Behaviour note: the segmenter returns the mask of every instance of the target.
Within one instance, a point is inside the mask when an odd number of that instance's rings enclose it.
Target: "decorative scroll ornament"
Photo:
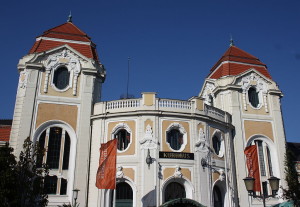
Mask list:
[[[176,166],[174,174],[174,178],[182,178],[183,174],[182,175],[181,168],[178,166]]]
[[[127,124],[125,123],[119,123],[113,128],[112,133],[112,138],[114,138],[114,136],[120,129],[124,129],[129,133],[131,134],[131,130]]]
[[[45,67],[46,71],[44,85],[44,92],[47,93],[48,91],[48,86],[49,78],[51,71],[53,75],[55,69],[56,69],[60,66],[65,66],[73,77],[73,95],[75,96],[77,92],[77,82],[78,76],[81,70],[81,64],[80,66],[79,56],[77,56],[69,50],[65,49],[62,51],[49,56],[45,62]],[[70,81],[72,81],[72,77],[70,77]]]
[[[253,85],[257,86],[255,87],[257,92],[262,91],[263,93],[267,93],[267,88],[266,83],[263,78],[262,78],[255,73],[252,73],[242,78],[241,84],[242,86],[243,92],[246,93],[249,88]]]
[[[144,134],[144,139],[143,139],[139,141],[141,145],[141,149],[157,149],[158,142],[156,138],[154,138],[153,134],[152,127],[148,124],[146,128],[145,135]]]
[[[202,98],[206,99],[205,100],[205,104],[210,105],[212,104],[212,100],[210,99],[215,99],[214,94],[212,93],[215,88],[216,88],[214,84],[207,82],[204,89],[202,96]]]
[[[22,89],[26,88],[27,85],[28,75],[29,72],[25,69],[24,71],[20,72],[19,83],[19,88],[23,88]]]
[[[119,178],[123,178],[124,176],[123,168],[124,167],[121,166],[117,167],[116,177]]]
[[[200,128],[199,133],[199,138],[197,142],[195,144],[195,151],[198,152],[207,152],[209,151],[207,141],[205,135],[205,134],[202,128]]]

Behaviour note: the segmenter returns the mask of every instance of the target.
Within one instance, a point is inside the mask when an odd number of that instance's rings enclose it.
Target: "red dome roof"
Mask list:
[[[261,62],[258,58],[240,49],[235,46],[230,46],[229,48],[215,65],[211,68],[210,73],[207,78],[215,79],[222,78],[220,77],[231,75],[237,75],[246,71],[253,68],[267,77],[271,79],[271,77],[269,73],[265,64]]]
[[[66,44],[76,50],[80,53],[88,58],[95,59],[93,60],[99,61],[98,56],[96,50],[96,45],[92,42],[90,37],[71,22],[68,22],[48,30],[43,33],[42,35],[38,36],[35,43],[29,52],[30,53],[37,53],[49,50]]]

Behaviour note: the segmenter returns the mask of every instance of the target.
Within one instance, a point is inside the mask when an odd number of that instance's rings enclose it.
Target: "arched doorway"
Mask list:
[[[186,192],[184,186],[179,183],[175,182],[172,182],[168,184],[165,189],[165,199],[164,197],[165,202],[166,202],[179,198],[186,198]]]
[[[133,207],[133,192],[131,187],[128,183],[124,182],[121,182],[116,185],[116,207]]]
[[[213,191],[213,195],[214,207],[223,207],[224,205],[223,197],[220,189],[218,186],[214,186]]]

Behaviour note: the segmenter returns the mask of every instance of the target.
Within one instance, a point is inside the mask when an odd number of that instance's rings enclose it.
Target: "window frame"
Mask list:
[[[261,189],[263,189],[263,182],[267,182],[269,177],[273,176],[278,177],[280,172],[278,164],[278,160],[276,150],[276,146],[275,148],[274,143],[270,138],[263,135],[252,135],[254,136],[250,137],[247,143],[246,147],[248,146],[255,145],[257,146],[258,160],[259,169],[259,173],[261,181]],[[262,175],[261,166],[261,160],[260,155],[263,154],[264,165],[265,175]],[[258,142],[262,142],[262,148],[263,150],[261,154],[259,151]],[[268,184],[268,189],[267,189],[269,193],[271,192],[271,188]],[[270,163],[271,160],[271,165]]]
[[[57,200],[59,199],[60,204],[67,203],[72,197],[73,195],[72,188],[73,190],[74,180],[75,165],[77,138],[76,133],[70,125],[64,122],[56,120],[52,120],[43,123],[37,127],[36,131],[34,133],[33,142],[39,141],[39,139],[44,131],[52,127],[59,127],[65,129],[69,135],[70,141],[69,163],[69,169],[67,170],[63,170],[61,175],[60,176],[67,180],[67,190],[66,195],[50,194],[48,196],[49,205],[53,204],[57,205]],[[49,174],[49,176],[57,175],[58,174],[53,174],[50,169]],[[46,157],[44,156],[43,160]]]
[[[72,89],[73,75],[73,70],[70,69],[67,64],[58,64],[56,67],[51,70],[51,84],[52,88],[59,92],[64,92],[70,89],[71,87]],[[69,76],[69,82],[65,88],[61,89],[57,88],[54,82],[54,78],[55,72],[60,68],[66,68],[68,70]]]
[[[263,97],[262,92],[261,90],[257,90],[257,87],[254,85],[250,85],[247,90],[246,92],[247,100],[247,104],[251,106],[250,107],[257,110],[262,108],[263,104]],[[250,89],[254,89],[257,94],[258,101],[258,105],[256,107],[252,105],[251,101],[250,103],[249,91]]]
[[[217,129],[218,130],[215,130],[211,137],[211,145],[213,149],[214,152],[218,157],[223,158],[225,153],[225,143],[222,132],[221,131]],[[216,137],[220,143],[220,146],[219,153],[216,152],[214,146],[214,139],[212,138]]]
[[[133,134],[131,128],[128,126],[129,125],[123,122],[117,124],[116,124],[116,125],[113,129],[111,133],[111,140],[115,139],[115,137],[119,131],[124,129],[125,130],[126,130],[128,134],[129,132],[130,137],[130,141],[127,146],[127,148],[123,150],[119,150],[117,146],[117,152],[119,153],[123,153],[130,149],[130,147],[133,141]]]
[[[165,132],[165,142],[171,151],[176,152],[182,152],[185,148],[187,144],[187,133],[185,129],[181,124],[177,122],[174,122],[170,124],[167,128]],[[183,142],[181,146],[178,150],[173,149],[168,141],[168,132],[174,129],[177,129],[183,136],[182,135],[183,139]]]

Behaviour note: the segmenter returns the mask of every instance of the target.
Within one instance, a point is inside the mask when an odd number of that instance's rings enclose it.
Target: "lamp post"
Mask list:
[[[77,207],[77,203],[78,193],[80,190],[78,189],[74,189],[73,192],[73,196],[74,200],[73,207]]]
[[[254,183],[255,179],[251,177],[247,177],[243,179],[245,184],[245,186],[248,192],[248,194],[254,198],[259,198],[263,200],[263,206],[266,207],[265,199],[266,201],[266,199],[271,197],[275,197],[277,190],[278,192],[279,186],[279,181],[280,179],[276,177],[272,176],[268,179],[272,191],[271,195],[266,195],[264,191],[261,195],[258,195],[254,194]]]

